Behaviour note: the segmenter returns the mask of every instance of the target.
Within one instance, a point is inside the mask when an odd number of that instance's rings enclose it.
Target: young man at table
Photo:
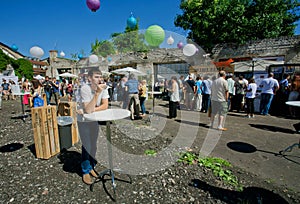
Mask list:
[[[82,175],[83,182],[89,185],[92,184],[91,176],[97,177],[97,173],[93,170],[97,162],[95,158],[96,154],[97,146],[97,142],[99,131],[98,121],[85,121],[82,114],[88,114],[93,112],[98,111],[104,110],[108,108],[108,101],[109,95],[104,82],[101,71],[97,68],[92,68],[88,73],[88,83],[83,85],[80,90],[79,95],[78,121],[79,132],[82,144],[82,158],[81,165],[82,171],[83,177]]]

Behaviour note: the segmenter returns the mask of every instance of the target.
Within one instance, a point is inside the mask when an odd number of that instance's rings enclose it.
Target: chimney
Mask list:
[[[50,58],[50,62],[53,61],[55,61],[58,55],[58,51],[56,50],[51,50],[49,51],[50,55],[49,53]]]

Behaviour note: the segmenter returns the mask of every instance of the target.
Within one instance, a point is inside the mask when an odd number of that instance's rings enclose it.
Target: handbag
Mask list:
[[[44,101],[41,97],[37,96],[38,97],[34,97],[33,102],[33,107],[40,107],[44,106]]]

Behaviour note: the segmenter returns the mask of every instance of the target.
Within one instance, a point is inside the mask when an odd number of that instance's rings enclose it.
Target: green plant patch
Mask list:
[[[150,156],[154,156],[158,153],[154,150],[145,150],[145,154]]]
[[[209,169],[213,172],[214,176],[218,177],[219,178],[230,185],[235,187],[237,190],[242,191],[243,188],[240,185],[238,181],[238,178],[234,175],[230,169],[227,168],[232,167],[231,163],[225,160],[220,158],[211,157],[207,157],[205,158],[199,158],[198,161],[199,165]]]
[[[177,155],[179,155],[179,159],[176,161],[184,163],[185,164],[189,164],[189,165],[197,163],[198,157],[197,155],[191,152],[182,152]]]

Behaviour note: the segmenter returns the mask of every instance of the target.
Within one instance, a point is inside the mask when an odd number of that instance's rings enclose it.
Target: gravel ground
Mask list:
[[[130,154],[134,160],[138,155],[142,155],[142,161],[135,169],[127,169],[131,174],[132,183],[117,181],[116,195],[114,195],[110,181],[98,182],[93,187],[93,191],[81,181],[80,167],[81,147],[80,142],[69,149],[47,160],[37,159],[34,153],[34,146],[32,126],[30,117],[23,122],[23,120],[10,118],[20,111],[20,101],[3,101],[0,120],[0,158],[0,165],[1,173],[0,186],[1,190],[0,197],[0,203],[115,203],[219,203],[300,203],[300,197],[299,192],[282,185],[278,185],[274,182],[268,181],[237,166],[229,168],[238,178],[243,191],[238,191],[235,187],[225,183],[213,175],[210,170],[195,164],[189,165],[176,162],[178,155],[173,153],[184,151],[184,147],[177,145],[170,145],[179,129],[167,120],[162,131],[158,131],[160,122],[152,120],[152,127],[147,119],[132,121],[126,119],[112,124],[112,143],[118,150]],[[144,151],[150,149],[158,152],[167,148],[170,155],[169,163],[164,160],[158,160],[164,162],[155,164],[157,171],[145,174],[145,166],[150,169],[153,163],[149,162],[159,156],[145,156]],[[126,163],[126,153],[115,157],[115,166],[122,166],[121,162]],[[96,170],[100,171],[106,168],[105,162],[100,161]],[[129,181],[125,174],[115,173],[118,178]],[[198,144],[194,144],[191,150],[196,152]],[[102,126],[103,131],[106,126]]]

